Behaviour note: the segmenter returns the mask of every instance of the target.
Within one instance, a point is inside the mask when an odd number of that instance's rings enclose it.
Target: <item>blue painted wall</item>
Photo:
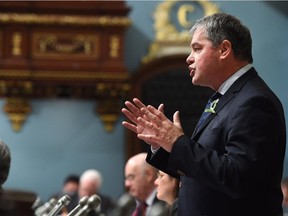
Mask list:
[[[125,154],[124,148],[125,132],[121,125],[122,116],[118,121],[113,132],[109,134],[105,131],[99,118],[95,112],[96,103],[92,101],[63,99],[55,99],[51,100],[31,100],[33,110],[21,132],[16,133],[12,131],[9,121],[5,113],[0,112],[0,138],[9,145],[12,155],[11,171],[8,179],[4,186],[6,188],[14,188],[36,192],[44,200],[48,199],[50,195],[60,190],[64,177],[71,173],[81,174],[85,169],[96,168],[102,172],[104,179],[102,192],[117,198],[123,191],[123,173]],[[288,45],[287,41],[288,35],[288,12],[274,4],[262,1],[222,1],[216,2],[222,11],[238,16],[251,30],[253,41],[254,66],[279,97],[283,104],[287,116],[288,110],[288,84]],[[156,1],[127,1],[127,5],[131,8],[130,16],[133,22],[126,35],[125,62],[131,74],[141,65],[141,57],[147,55],[149,44],[154,40],[154,32],[152,15],[156,6],[162,2]],[[288,160],[286,158],[284,176],[288,175]],[[0,99],[0,107],[3,107],[4,101]]]

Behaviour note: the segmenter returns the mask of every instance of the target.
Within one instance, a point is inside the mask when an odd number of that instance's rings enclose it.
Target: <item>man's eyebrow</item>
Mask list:
[[[198,42],[195,42],[191,44],[191,47],[199,46],[202,45]]]

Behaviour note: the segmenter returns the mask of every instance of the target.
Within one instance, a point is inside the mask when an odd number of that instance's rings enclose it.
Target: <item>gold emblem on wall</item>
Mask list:
[[[167,0],[158,5],[153,15],[154,22],[155,36],[155,41],[150,45],[149,54],[142,59],[142,63],[147,63],[154,59],[159,57],[173,54],[184,53],[189,53],[190,51],[188,44],[190,40],[189,35],[189,31],[193,24],[195,20],[204,16],[219,12],[219,8],[216,4],[209,1],[187,1],[171,0]]]

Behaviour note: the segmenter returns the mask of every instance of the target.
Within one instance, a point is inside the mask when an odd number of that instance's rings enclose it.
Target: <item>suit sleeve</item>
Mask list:
[[[278,175],[282,172],[277,168],[281,169],[282,160],[285,149],[283,145],[283,130],[284,124],[281,113],[278,106],[266,97],[262,96],[254,97],[244,100],[239,96],[236,102],[232,103],[234,108],[233,110],[228,106],[219,113],[219,116],[215,117],[205,129],[199,139],[196,141],[184,136],[180,137],[176,142],[168,158],[167,169],[173,173],[181,173],[186,176],[194,178],[235,198],[242,197],[248,189],[249,190],[271,175]],[[269,188],[270,184],[264,186]]]
[[[178,174],[174,172],[169,169],[168,168],[168,164],[167,162],[169,161],[170,153],[163,149],[163,148],[159,148],[161,149],[158,149],[157,153],[155,154],[152,153],[151,150],[149,151],[146,159],[147,163],[151,164],[151,165],[175,178],[179,179],[179,175]]]

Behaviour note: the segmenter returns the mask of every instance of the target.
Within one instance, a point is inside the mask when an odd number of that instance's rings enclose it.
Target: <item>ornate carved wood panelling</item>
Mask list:
[[[99,114],[105,125],[106,130],[111,131],[121,109],[121,101],[129,91],[128,74],[123,61],[124,37],[125,30],[132,23],[127,17],[129,10],[123,1],[59,1],[55,2],[43,1],[8,1],[0,3],[0,96],[8,99],[3,108],[12,122],[14,130],[19,131],[27,115],[34,111],[29,102],[31,98],[68,97],[73,97],[97,100],[98,107],[95,109]]]

